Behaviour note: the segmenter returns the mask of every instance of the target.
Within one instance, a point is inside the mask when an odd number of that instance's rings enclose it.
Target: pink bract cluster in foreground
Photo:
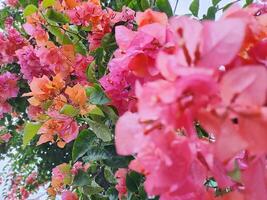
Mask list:
[[[111,101],[107,106],[114,106],[120,115],[115,130],[115,141],[117,153],[123,156],[134,156],[127,168],[119,168],[115,174],[117,182],[116,189],[121,200],[128,195],[126,177],[134,170],[145,176],[144,188],[149,197],[159,196],[161,200],[267,200],[267,173],[266,168],[267,134],[267,8],[262,4],[252,4],[246,8],[242,9],[235,5],[229,8],[218,21],[199,21],[186,16],[179,16],[168,18],[166,14],[149,9],[144,12],[136,12],[125,7],[119,12],[102,8],[100,0],[79,1],[69,1],[65,0],[53,5],[54,9],[70,20],[59,29],[60,36],[70,31],[70,25],[75,25],[90,29],[85,37],[80,35],[79,31],[74,33],[90,44],[83,54],[77,50],[75,44],[66,44],[57,37],[52,41],[46,29],[51,26],[41,14],[42,8],[25,17],[25,24],[21,27],[28,36],[26,40],[13,26],[12,16],[5,21],[6,31],[0,33],[0,64],[7,68],[1,68],[0,83],[0,120],[5,113],[18,114],[12,112],[12,97],[28,97],[29,105],[26,112],[38,136],[37,146],[45,143],[56,144],[61,148],[75,140],[81,131],[91,126],[89,122],[98,123],[89,119],[87,124],[82,124],[80,116],[88,116],[93,111],[105,115],[100,109],[106,101],[97,104],[89,101],[92,90],[101,92],[100,101],[107,95]],[[72,186],[75,177],[80,171],[86,173],[93,165],[77,161],[58,165],[52,171],[52,180],[47,193],[52,197],[60,194],[63,200],[75,200],[79,198]],[[107,70],[100,77],[101,88],[96,79],[91,82],[86,75],[89,65],[94,64],[98,67],[92,53],[100,47],[106,36],[111,36],[114,32],[118,47],[109,61]],[[18,190],[22,199],[28,198],[29,192],[26,187],[30,185],[38,187],[37,173],[33,172],[25,181],[25,187],[21,185],[22,177],[13,178],[11,189],[8,194],[8,199],[16,199]],[[0,143],[8,142],[12,136],[7,130],[1,128]],[[7,67],[16,63],[20,65],[17,74]],[[19,2],[15,0],[8,0],[6,4],[19,7]],[[29,86],[29,91],[23,91],[18,86],[23,83]],[[223,195],[215,198],[214,188]],[[114,126],[106,127],[106,120],[104,126],[110,131]],[[113,139],[110,134],[110,140],[104,141],[112,143]],[[211,179],[216,186],[209,186]]]
[[[135,159],[129,165],[129,169],[145,174],[145,189],[149,196],[160,195],[161,200],[215,199],[211,190],[203,186],[206,179],[213,177],[216,181],[219,188],[232,191],[217,199],[254,200],[262,200],[267,199],[266,175],[267,131],[267,72],[266,67],[267,55],[266,51],[267,19],[264,13],[260,15],[255,13],[260,9],[260,5],[254,4],[248,8],[242,9],[236,6],[230,8],[217,22],[205,21],[201,22],[187,17],[174,17],[168,20],[165,14],[148,10],[142,13],[137,13],[136,20],[139,26],[136,32],[123,26],[116,27],[116,40],[119,47],[109,65],[110,73],[101,79],[102,84],[113,103],[119,110],[121,115],[117,124],[115,140],[118,153],[122,155],[135,155]],[[199,137],[195,126],[201,126],[209,135],[205,137]]]

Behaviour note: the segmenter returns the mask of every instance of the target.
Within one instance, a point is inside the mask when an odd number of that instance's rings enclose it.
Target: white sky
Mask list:
[[[189,12],[189,7],[192,0],[179,0],[178,6],[177,7],[176,14],[181,15],[190,13]],[[212,0],[200,0],[200,5],[199,16],[203,16],[207,11],[207,10],[212,4]],[[221,5],[226,5],[228,3],[233,2],[233,0],[223,0],[218,4]],[[174,8],[176,1],[177,0],[169,0],[173,8]],[[242,0],[244,1],[246,0]]]

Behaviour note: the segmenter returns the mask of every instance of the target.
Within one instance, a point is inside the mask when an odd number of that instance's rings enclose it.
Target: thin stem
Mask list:
[[[174,9],[174,15],[176,12],[177,8],[179,1],[180,0],[176,0],[175,6]]]

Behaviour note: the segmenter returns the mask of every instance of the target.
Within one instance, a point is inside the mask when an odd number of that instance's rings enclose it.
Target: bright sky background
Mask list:
[[[188,14],[189,12],[189,7],[192,0],[179,0],[178,6],[177,7],[176,14],[179,15]],[[203,16],[207,11],[207,10],[211,4],[212,0],[200,0],[200,7],[199,16]],[[41,193],[42,195],[45,191],[42,190],[41,192],[33,197],[34,198],[29,198],[29,200],[35,200],[33,199],[42,200],[46,200],[46,196],[38,197],[40,194]],[[3,167],[7,164],[8,160],[6,159],[4,160],[0,160],[0,172],[3,172]],[[228,3],[233,2],[233,0],[222,0],[219,5],[225,5]],[[3,195],[3,186],[0,185],[0,200],[3,200],[2,193]],[[174,8],[176,1],[177,0],[169,0],[173,8]],[[4,1],[5,0],[0,0],[0,3]]]
[[[179,0],[178,6],[177,7],[176,14],[181,15],[190,13],[189,12],[189,7],[192,0]],[[207,11],[207,10],[212,4],[212,0],[200,0],[200,5],[199,16],[203,16]],[[233,0],[223,0],[218,4],[221,5],[227,5],[225,4],[235,1]],[[169,0],[173,8],[174,8],[176,0]],[[246,1],[244,0],[243,0],[244,2]]]

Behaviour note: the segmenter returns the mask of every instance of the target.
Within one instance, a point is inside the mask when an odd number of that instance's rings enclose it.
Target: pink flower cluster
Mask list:
[[[118,22],[122,22],[129,23],[133,22],[135,12],[125,7],[122,12],[116,12],[110,9],[102,10],[101,6],[98,1],[90,1],[84,2],[79,4],[71,10],[66,11],[66,12],[70,18],[72,23],[77,25],[90,26],[92,31],[88,35],[89,46],[90,50],[93,50],[100,46],[102,38],[106,33],[110,33],[112,30],[112,26]]]
[[[2,118],[4,113],[8,113],[11,112],[11,107],[7,101],[9,99],[17,96],[19,90],[17,86],[17,81],[18,79],[16,75],[9,72],[5,72],[5,73],[0,75],[0,118]]]
[[[0,142],[3,141],[4,142],[8,142],[12,137],[13,136],[9,133],[4,133],[6,134],[1,134],[0,137]]]
[[[119,199],[123,199],[121,198],[127,195],[126,176],[128,172],[128,170],[124,168],[120,168],[116,171],[115,176],[117,180],[116,190],[119,192]]]
[[[23,74],[23,78],[30,81],[34,78],[32,77],[40,77],[44,75],[49,75],[53,72],[51,71],[53,70],[49,69],[49,65],[43,64],[40,61],[40,57],[37,56],[36,51],[31,45],[23,47],[23,48],[16,51],[16,54],[18,58],[18,62],[20,65],[21,71]]]
[[[14,28],[9,27],[6,34],[4,33],[0,33],[0,65],[5,64],[11,63],[15,61],[16,57],[16,51],[26,45],[27,43],[25,40],[18,31]]]
[[[229,9],[220,20],[200,22],[186,17],[174,17],[168,20],[165,14],[148,10],[143,13],[137,13],[136,20],[139,26],[138,31],[133,31],[123,26],[116,27],[116,38],[119,48],[115,53],[115,58],[108,63],[110,73],[101,79],[101,83],[112,100],[112,104],[117,107],[122,115],[117,123],[115,140],[118,153],[122,155],[134,155],[135,159],[130,163],[129,168],[146,175],[145,188],[149,196],[159,195],[161,200],[215,199],[211,189],[206,189],[203,183],[209,178],[215,178],[219,188],[233,191],[223,197],[223,199],[267,199],[266,174],[266,146],[267,114],[266,110],[267,96],[267,83],[266,54],[263,47],[267,36],[266,27],[267,23],[265,14],[256,15],[255,4],[246,9],[241,9],[235,6]],[[208,133],[208,136],[199,136],[199,126]],[[237,170],[239,174],[236,178],[233,174]]]

